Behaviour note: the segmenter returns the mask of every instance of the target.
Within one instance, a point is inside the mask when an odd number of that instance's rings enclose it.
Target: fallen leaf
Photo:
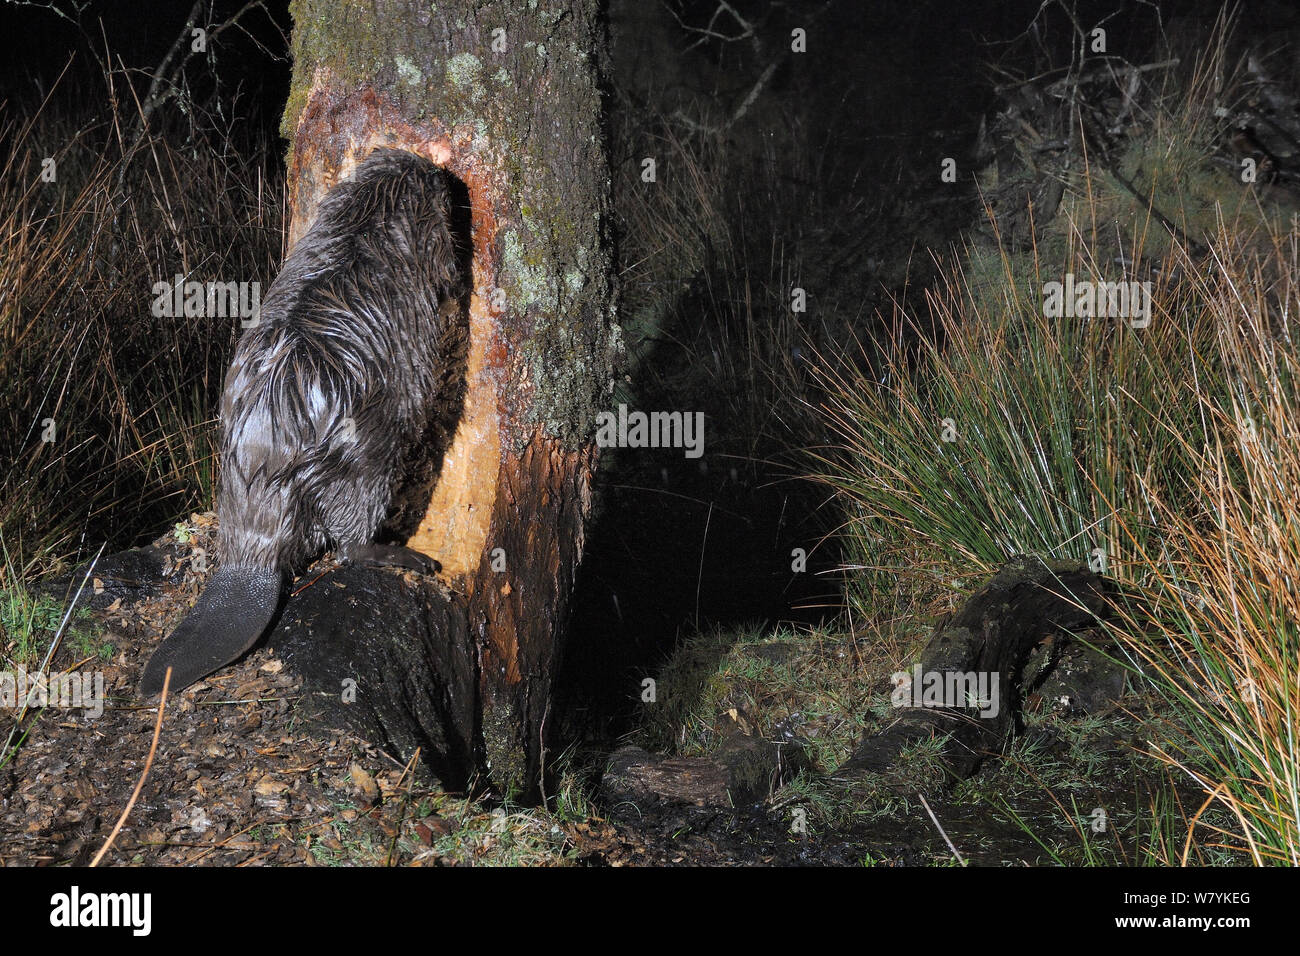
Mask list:
[[[359,764],[354,762],[349,769],[349,775],[353,785],[367,804],[373,804],[379,797],[379,788],[373,776]]]
[[[289,789],[288,784],[275,780],[271,774],[265,774],[254,786],[254,792],[261,796],[272,797],[276,797],[282,794]]]

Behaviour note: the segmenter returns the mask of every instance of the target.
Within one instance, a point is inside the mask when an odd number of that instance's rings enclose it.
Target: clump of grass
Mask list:
[[[1240,250],[1279,230],[1297,203],[1274,191],[1256,194],[1210,162],[1225,113],[1240,94],[1243,72],[1229,60],[1226,19],[1183,71],[1164,71],[1164,86],[1141,113],[1143,129],[1113,156],[1085,150],[1064,180],[1059,214],[1049,222],[1033,224],[1029,249],[1012,248],[991,208],[986,210],[992,241],[973,239],[947,264],[919,307],[896,303],[883,328],[860,343],[857,363],[823,354],[814,375],[827,394],[822,413],[832,429],[834,449],[817,457],[817,476],[837,492],[845,512],[846,563],[855,569],[848,596],[852,609],[869,615],[902,580],[920,596],[956,585],[960,591],[1017,553],[1081,560],[1123,577],[1118,565],[1133,558],[1116,519],[1124,504],[1141,500],[1144,488],[1159,486],[1173,508],[1191,501],[1179,479],[1192,464],[1175,437],[1201,428],[1195,395],[1226,389],[1215,340],[1217,317],[1204,306],[1210,288],[1187,279],[1204,266],[1187,258],[1189,243],[1200,247],[1224,230]],[[1048,317],[1044,309],[1048,282],[1147,282],[1155,313],[1142,320]],[[1150,181],[1135,180],[1139,168]]]
[[[897,307],[888,330],[870,341],[860,364],[825,363],[818,372],[828,395],[823,411],[838,442],[817,455],[819,479],[837,492],[847,516],[844,534],[851,565],[889,578],[921,578],[920,585],[969,586],[1014,555],[1028,553],[1111,565],[1122,560],[1112,503],[1130,499],[1156,473],[1178,462],[1167,454],[1176,447],[1168,433],[1152,423],[1147,408],[1187,409],[1188,353],[1196,364],[1213,331],[1209,316],[1183,310],[1186,296],[1162,282],[1153,292],[1157,315],[1146,329],[1122,321],[1044,316],[1043,288],[1066,271],[1083,281],[1114,281],[1076,245],[1068,262],[1052,267],[1035,259],[1030,283],[1018,281],[1013,256],[1003,253],[1004,281],[999,300],[974,293],[960,264],[927,296],[928,314],[923,320]],[[866,577],[865,589],[849,593],[869,615],[879,578]]]
[[[1061,837],[1050,837],[1045,828],[1029,821],[1005,800],[998,800],[1007,816],[1043,850],[1049,860],[1056,865],[1108,866],[1123,865],[1150,866],[1176,866],[1176,835],[1185,828],[1185,821],[1178,816],[1175,801],[1164,791],[1151,795],[1145,807],[1140,805],[1130,814],[1134,851],[1131,857],[1124,845],[1115,819],[1106,817],[1098,833],[1096,811],[1086,811],[1080,807],[1076,797],[1071,794],[1069,810],[1053,795],[1059,810],[1052,829]]]
[[[924,314],[897,307],[888,331],[868,340],[857,363],[823,360],[818,373],[828,395],[823,410],[836,442],[817,457],[817,477],[836,492],[847,518],[843,533],[852,565],[876,573],[850,580],[849,596],[859,612],[870,615],[882,579],[913,578],[932,585],[968,582],[1019,552],[1078,559],[1117,578],[1128,590],[1117,627],[1139,670],[1176,719],[1150,744],[1155,755],[1193,779],[1237,821],[1231,832],[1195,813],[1189,823],[1220,827],[1229,848],[1245,843],[1254,862],[1300,862],[1300,771],[1296,735],[1300,701],[1300,592],[1294,580],[1300,564],[1300,399],[1296,392],[1298,352],[1290,320],[1299,305],[1300,239],[1261,203],[1210,201],[1217,225],[1190,238],[1171,234],[1152,244],[1152,213],[1122,218],[1101,199],[1110,194],[1102,170],[1084,169],[1056,228],[1065,241],[1017,254],[1003,246],[968,254],[927,297]],[[1067,274],[1092,282],[1140,279],[1152,283],[1151,323],[1045,316],[1046,284]],[[1177,123],[1164,123],[1152,135],[1177,137]],[[1126,271],[1144,260],[1150,269],[1139,277]]]
[[[267,281],[282,247],[280,189],[269,144],[241,155],[218,128],[193,124],[184,143],[159,128],[137,142],[138,109],[113,101],[113,77],[108,78],[109,101],[96,109],[102,93],[53,97],[36,106],[12,103],[0,132],[0,393],[0,538],[12,549],[21,578],[44,572],[74,551],[79,538],[132,539],[208,502],[213,478],[210,413],[239,324],[237,319],[185,319],[153,315],[154,283],[182,275],[188,280]]]
[[[115,646],[109,641],[104,639],[102,634],[96,629],[78,629],[71,634],[72,647],[77,657],[85,659],[96,659],[102,662],[111,660],[116,650]]]
[[[1144,488],[1140,514],[1125,513],[1121,529],[1140,556],[1142,590],[1122,606],[1121,621],[1131,636],[1129,643],[1144,672],[1180,718],[1166,739],[1152,744],[1161,757],[1186,772],[1234,816],[1256,862],[1300,863],[1300,591],[1296,578],[1300,564],[1300,361],[1289,320],[1300,301],[1300,239],[1280,235],[1269,259],[1226,252],[1216,254],[1212,278],[1201,280],[1207,311],[1216,318],[1217,345],[1227,386],[1223,392],[1200,390],[1194,406],[1204,425],[1200,432],[1173,431],[1165,409],[1153,414],[1174,435],[1189,466],[1184,478],[1199,507],[1183,508],[1159,487]],[[1160,527],[1156,541],[1141,528],[1144,518]]]
[[[796,736],[813,766],[824,772],[834,768],[847,759],[869,721],[871,702],[887,697],[887,674],[897,666],[889,644],[873,648],[874,658],[864,661],[851,636],[818,629],[717,628],[684,640],[656,677],[656,701],[644,704],[644,718],[636,741],[649,749],[691,755],[710,753],[724,737],[737,731],[778,741]]]
[[[558,866],[571,865],[576,854],[568,833],[559,820],[544,810],[519,808],[511,805],[491,807],[475,800],[439,794],[433,796],[421,806],[418,816],[424,818],[436,812],[451,826],[429,848],[417,850],[415,859],[443,864],[485,866]]]
[[[59,603],[48,597],[34,595],[19,585],[0,590],[0,631],[4,635],[0,639],[0,659],[30,670],[39,663],[62,618],[63,610]]]

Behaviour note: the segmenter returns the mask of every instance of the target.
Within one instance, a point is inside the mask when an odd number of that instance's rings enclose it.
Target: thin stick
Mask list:
[[[158,743],[173,669],[169,665],[165,675],[153,738],[144,769],[128,802],[115,826],[106,841],[90,864],[92,868],[97,866],[116,838],[141,792],[154,758]]]
[[[396,847],[400,834],[400,828],[405,819],[411,802],[409,786],[407,791],[400,796],[401,813],[391,841],[386,865],[391,867],[395,864]],[[419,758],[421,748],[417,747],[412,757],[406,766],[394,789],[399,790]]]
[[[707,549],[707,536],[712,514],[713,506],[711,502],[707,517],[701,549],[701,554],[697,579],[697,584],[695,608],[695,627],[699,628],[699,600],[706,549]]]
[[[422,747],[417,747],[412,757],[405,766],[402,774],[394,787],[395,790],[400,788],[412,770],[421,753]]]
[[[918,792],[918,796],[934,824],[961,866],[965,867],[967,863],[955,846],[943,828],[923,795]]]

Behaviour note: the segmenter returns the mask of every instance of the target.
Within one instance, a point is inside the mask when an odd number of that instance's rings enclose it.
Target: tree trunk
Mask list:
[[[609,404],[612,385],[611,325],[614,272],[608,230],[609,179],[599,114],[598,63],[604,47],[595,0],[562,0],[537,4],[451,0],[433,4],[408,0],[294,0],[293,82],[282,128],[289,140],[290,242],[306,232],[322,194],[379,145],[410,150],[439,163],[463,183],[472,223],[473,272],[464,408],[430,499],[408,544],[440,561],[458,623],[445,631],[446,640],[462,640],[476,668],[476,700],[459,694],[453,724],[474,729],[454,750],[472,754],[499,787],[532,790],[543,770],[550,688],[591,498],[596,413]]]

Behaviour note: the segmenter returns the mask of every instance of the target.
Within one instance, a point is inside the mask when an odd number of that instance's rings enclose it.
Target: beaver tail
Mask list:
[[[222,566],[215,571],[191,612],[153,654],[145,669],[140,686],[141,695],[148,697],[161,692],[168,667],[173,668],[169,693],[176,693],[241,656],[257,642],[276,612],[282,588],[282,576],[274,570],[241,566]]]

